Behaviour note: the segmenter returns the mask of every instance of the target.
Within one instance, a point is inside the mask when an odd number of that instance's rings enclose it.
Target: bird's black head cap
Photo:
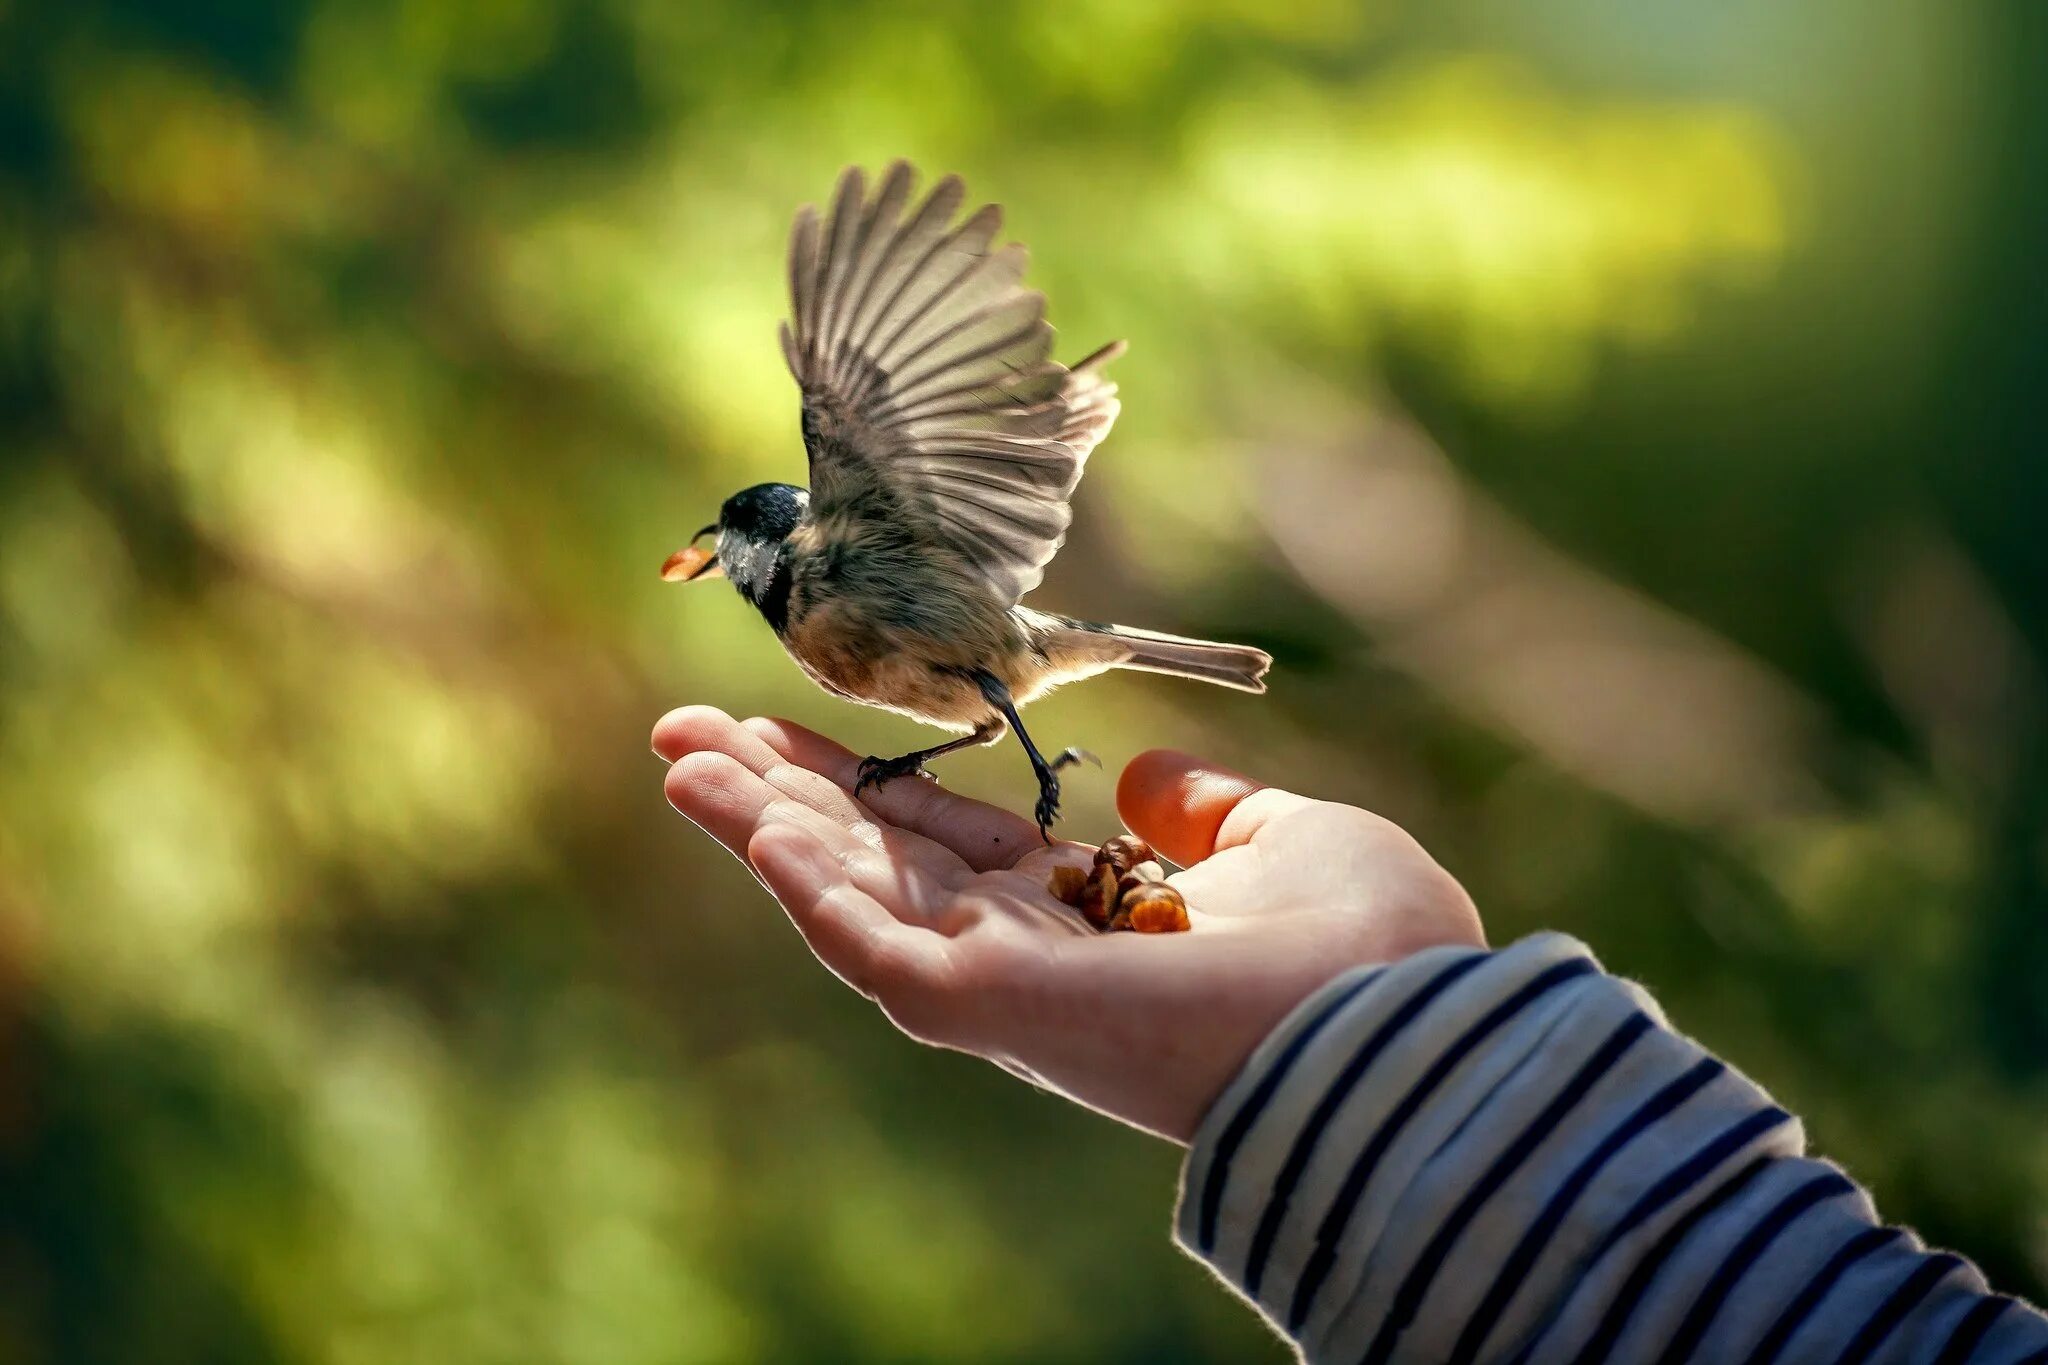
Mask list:
[[[786,538],[797,526],[807,505],[808,495],[806,489],[785,483],[765,483],[742,490],[728,498],[721,507],[718,526],[722,532],[761,542],[775,542]]]
[[[718,557],[725,574],[744,597],[758,607],[778,631],[783,627],[790,585],[783,545],[802,519],[808,503],[808,491],[789,484],[769,483],[747,488],[727,499],[721,508],[718,525]]]

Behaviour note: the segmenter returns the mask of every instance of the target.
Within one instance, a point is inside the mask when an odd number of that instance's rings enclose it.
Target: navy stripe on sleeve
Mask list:
[[[1410,1355],[1464,1365],[1487,1361],[1696,1365],[1724,1357],[1765,1365],[1812,1357],[1853,1365],[1906,1359],[1938,1365],[2048,1365],[2048,1323],[2025,1301],[1990,1293],[1966,1259],[1922,1246],[1909,1230],[1877,1225],[1864,1191],[1833,1165],[1803,1159],[1799,1121],[1726,1065],[1670,1030],[1639,989],[1604,975],[1582,946],[1561,935],[1538,935],[1497,953],[1441,948],[1405,964],[1331,965],[1328,980],[1270,1032],[1204,1118],[1184,1167],[1175,1236],[1309,1355],[1330,1365],[1389,1365]]]
[[[1471,1365],[1528,1274],[1582,1194],[1618,1152],[1726,1071],[1725,1065],[1714,1057],[1704,1057],[1681,1076],[1666,1085],[1612,1130],[1593,1152],[1573,1171],[1535,1219],[1500,1268],[1479,1307],[1469,1319],[1450,1356],[1450,1365]]]
[[[1632,1270],[1596,1330],[1577,1357],[1580,1363],[1606,1360],[1632,1314],[1647,1295],[1658,1272],[1696,1225],[1736,1196],[1777,1158],[1766,1155],[1755,1157],[1675,1220]]]
[[[1353,1163],[1316,1232],[1314,1246],[1295,1288],[1287,1322],[1289,1335],[1297,1334],[1312,1310],[1317,1293],[1335,1263],[1345,1230],[1373,1171],[1407,1123],[1471,1051],[1543,995],[1570,980],[1595,972],[1591,960],[1576,958],[1557,963],[1538,974],[1466,1030],[1419,1079],[1385,1120]]]
[[[1941,1253],[1926,1257],[1894,1291],[1864,1325],[1838,1360],[1838,1365],[1860,1365],[1872,1355],[1910,1311],[1924,1299],[1937,1283],[1963,1264],[1962,1258],[1950,1253]]]
[[[1782,1351],[1785,1345],[1841,1277],[1854,1263],[1901,1236],[1897,1228],[1869,1227],[1855,1235],[1830,1258],[1785,1308],[1752,1356],[1751,1365],[1770,1365]]]
[[[1747,1232],[1725,1258],[1691,1308],[1659,1359],[1661,1365],[1672,1365],[1690,1358],[1737,1284],[1787,1226],[1818,1203],[1856,1190],[1854,1184],[1840,1172],[1831,1172],[1805,1182],[1793,1190]]]
[[[1595,1261],[1643,1222],[1694,1187],[1730,1156],[1752,1141],[1789,1120],[1791,1115],[1776,1106],[1771,1106],[1748,1115],[1729,1127],[1651,1187],[1610,1231],[1594,1255]]]
[[[1203,1188],[1199,1208],[1198,1247],[1205,1256],[1213,1253],[1217,1222],[1231,1162],[1242,1143],[1304,1051],[1326,1024],[1384,972],[1384,965],[1367,974],[1342,991],[1301,1028],[1275,1060],[1217,1138]]]
[[[1523,1164],[1574,1108],[1652,1026],[1649,1017],[1632,1011],[1541,1111],[1520,1132],[1445,1218],[1399,1287],[1367,1353],[1366,1365],[1381,1365],[1392,1352],[1397,1336],[1413,1321],[1433,1281],[1460,1236],[1490,1198]]]
[[[1961,1365],[1969,1360],[1978,1345],[1996,1320],[2013,1301],[2002,1295],[1986,1296],[1975,1303],[1958,1324],[1934,1365]]]
[[[1486,954],[1475,952],[1448,965],[1422,986],[1371,1035],[1333,1081],[1304,1124],[1275,1179],[1273,1192],[1255,1229],[1250,1248],[1245,1279],[1246,1292],[1256,1300],[1265,1265],[1296,1188],[1327,1125],[1369,1067],[1392,1040],[1432,1002],[1457,981],[1489,959]]]

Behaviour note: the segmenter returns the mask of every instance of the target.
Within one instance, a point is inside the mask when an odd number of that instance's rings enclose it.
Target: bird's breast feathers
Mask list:
[[[1001,675],[1014,671],[1011,660],[1029,652],[1029,641],[1011,614],[980,591],[974,581],[937,562],[931,550],[917,551],[874,536],[832,538],[809,526],[792,537],[790,610],[781,638],[788,652],[811,678],[831,693],[951,728],[969,729],[991,711],[970,674],[978,666]]]

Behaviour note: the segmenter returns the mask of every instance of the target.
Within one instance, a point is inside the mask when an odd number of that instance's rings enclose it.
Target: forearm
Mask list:
[[[1495,953],[1443,949],[1342,977],[1297,1010],[1262,1046],[1209,1113],[1188,1158],[1177,1237],[1318,1361],[1825,1358],[1950,1359],[2019,1360],[2048,1345],[2048,1325],[2032,1307],[1989,1295],[1974,1266],[1878,1224],[1867,1196],[1834,1166],[1804,1157],[1801,1127],[1753,1084],[1672,1031],[1643,992],[1601,972],[1580,944],[1544,935]]]

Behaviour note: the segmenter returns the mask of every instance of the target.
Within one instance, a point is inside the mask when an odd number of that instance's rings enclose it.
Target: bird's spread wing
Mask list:
[[[807,206],[797,217],[789,250],[792,316],[780,333],[790,369],[801,387],[814,519],[897,517],[959,553],[1003,600],[1011,603],[1039,582],[1071,519],[1068,503],[1089,452],[1105,436],[1119,409],[1114,387],[1098,371],[1122,346],[1106,347],[1071,369],[1054,362],[1042,294],[1021,287],[1027,254],[1017,243],[995,248],[1001,209],[988,204],[955,225],[966,190],[950,175],[913,206],[911,168],[897,161],[870,195],[858,168],[845,171],[826,219]]]

